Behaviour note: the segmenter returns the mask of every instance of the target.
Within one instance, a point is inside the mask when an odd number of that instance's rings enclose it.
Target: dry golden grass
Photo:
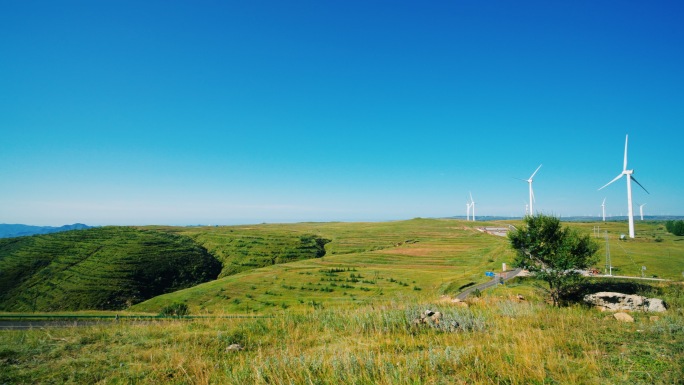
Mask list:
[[[636,324],[619,323],[594,310],[580,307],[552,308],[541,302],[511,300],[511,293],[524,287],[519,288],[497,290],[484,297],[470,299],[468,308],[445,302],[378,301],[372,304],[304,312],[284,311],[269,319],[209,319],[189,321],[159,321],[133,324],[124,322],[79,328],[2,332],[0,336],[0,361],[4,369],[0,381],[13,383],[266,384],[498,384],[603,384],[607,383],[662,384],[676,383],[681,379],[684,341],[684,324],[681,312],[675,309],[654,323],[645,315],[635,314]],[[427,307],[444,313],[443,328],[413,327],[410,322]],[[237,343],[245,348],[241,351],[226,351],[227,346]],[[671,301],[684,302],[681,289]],[[446,327],[454,320],[461,326],[453,331]]]
[[[0,332],[0,384],[90,384],[342,384],[677,384],[684,376],[684,287],[672,285],[658,289],[672,308],[657,321],[651,321],[648,314],[635,314],[635,324],[620,323],[598,311],[578,306],[557,309],[546,305],[543,296],[527,280],[485,291],[481,298],[469,298],[467,309],[440,296],[457,291],[459,286],[482,279],[482,270],[498,266],[512,255],[505,240],[470,229],[455,231],[457,221],[417,220],[385,224],[294,224],[295,231],[317,232],[334,240],[325,258],[274,266],[232,276],[141,305],[137,310],[153,310],[170,301],[185,300],[194,314],[228,314],[248,308],[274,317],[255,319],[206,319],[105,324],[76,328]],[[427,308],[445,313],[443,321],[437,328],[411,326],[411,321]],[[679,250],[679,243],[669,237],[662,243],[636,242],[623,244],[642,251],[655,245],[654,255],[664,250]],[[665,272],[682,266],[678,261],[674,266],[654,263],[654,269]],[[294,231],[285,225],[268,225],[270,230]],[[243,345],[243,351],[226,351],[231,344]],[[331,269],[350,269],[333,274]],[[352,275],[363,277],[351,283]],[[448,328],[458,321],[459,328]],[[355,288],[341,288],[344,283]]]

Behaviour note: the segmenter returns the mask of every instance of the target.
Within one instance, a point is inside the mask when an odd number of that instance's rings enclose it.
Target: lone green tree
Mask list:
[[[579,270],[588,268],[598,261],[597,253],[599,246],[588,234],[581,234],[575,230],[562,226],[558,217],[539,215],[525,217],[523,226],[519,229],[509,232],[508,236],[511,246],[517,252],[513,265],[529,270],[539,279],[546,282],[548,286],[547,292],[550,296],[555,306],[560,306],[566,296],[583,281],[584,277]]]

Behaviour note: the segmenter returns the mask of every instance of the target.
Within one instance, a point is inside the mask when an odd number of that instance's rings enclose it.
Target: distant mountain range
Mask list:
[[[79,230],[88,229],[92,227],[79,223],[69,225],[65,225],[60,227],[44,226],[35,226],[20,224],[0,224],[0,238],[7,238],[44,234],[54,233],[72,230]]]

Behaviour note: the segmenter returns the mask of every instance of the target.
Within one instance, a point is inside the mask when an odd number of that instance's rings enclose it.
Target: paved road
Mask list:
[[[496,276],[491,280],[487,282],[470,287],[456,296],[457,299],[463,300],[474,291],[478,290],[482,291],[490,287],[495,286],[500,282],[500,276]],[[512,271],[504,273],[503,280],[504,282],[513,278],[519,274],[523,269],[519,268]]]
[[[90,326],[98,324],[109,325],[113,325],[119,320],[129,323],[148,323],[156,321],[189,321],[199,319],[235,319],[258,318],[272,318],[274,316],[244,315],[204,316],[163,317],[155,316],[121,316],[116,318],[113,316],[87,316],[83,319],[55,319],[55,316],[45,315],[18,315],[4,314],[0,316],[0,330],[16,330],[37,329],[51,327],[64,327],[62,328]],[[22,318],[30,318],[33,320],[25,320]]]
[[[0,323],[0,330],[19,330],[38,329],[46,327],[79,327],[92,325],[98,323],[98,321],[4,321]]]
[[[594,275],[590,277],[605,278],[627,279],[641,280],[658,281],[671,281],[668,279],[657,278],[647,277],[623,276],[611,275]]]

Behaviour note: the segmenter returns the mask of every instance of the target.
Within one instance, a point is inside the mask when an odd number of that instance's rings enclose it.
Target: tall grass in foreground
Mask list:
[[[618,323],[607,314],[577,306],[557,309],[541,303],[517,302],[504,295],[473,300],[467,309],[448,303],[410,303],[388,302],[354,308],[312,310],[308,312],[283,312],[273,318],[240,320],[226,319],[103,324],[92,327],[0,332],[0,383],[35,384],[68,383],[213,384],[459,384],[463,383],[504,384],[674,384],[684,378],[684,323],[681,308],[672,308],[655,322],[645,314],[635,314],[635,324]],[[427,308],[444,313],[442,325],[457,322],[457,329],[412,326],[412,320]],[[682,288],[672,288],[666,298],[670,303],[682,304]],[[231,344],[243,345],[243,351],[226,351]]]

